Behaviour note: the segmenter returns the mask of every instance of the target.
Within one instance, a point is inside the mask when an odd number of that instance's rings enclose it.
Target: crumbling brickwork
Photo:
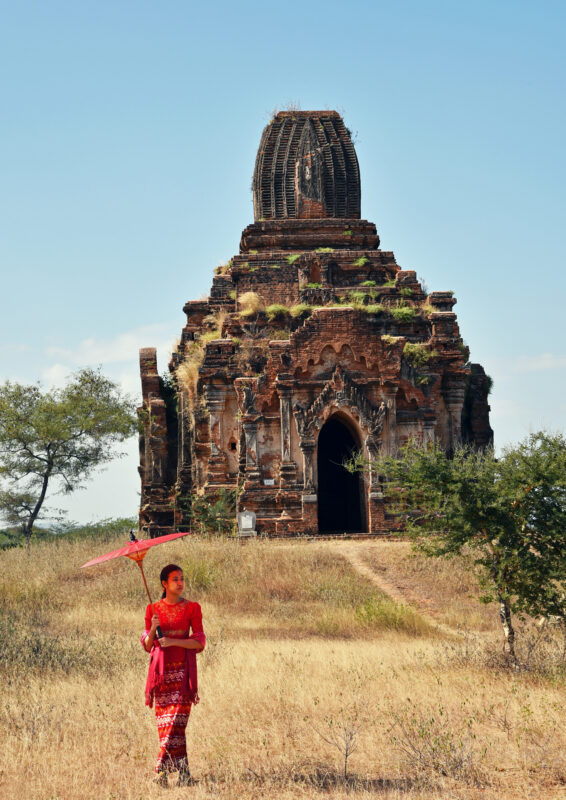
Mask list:
[[[255,221],[242,234],[239,254],[216,269],[209,299],[185,303],[186,324],[170,363],[171,386],[158,377],[154,349],[140,351],[143,403],[140,412],[141,527],[151,536],[190,524],[192,499],[196,493],[215,498],[222,489],[238,489],[238,508],[256,512],[258,532],[281,535],[338,531],[388,532],[397,525],[384,504],[378,475],[350,476],[340,465],[356,449],[370,459],[382,451],[393,453],[410,438],[437,443],[448,451],[465,442],[484,447],[492,442],[487,398],[490,382],[480,365],[470,364],[453,309],[456,301],[451,292],[425,293],[414,271],[399,268],[392,252],[381,251],[375,225],[360,218],[360,183],[358,163],[350,135],[337,112],[296,112],[279,112],[264,131],[256,161],[253,183]]]

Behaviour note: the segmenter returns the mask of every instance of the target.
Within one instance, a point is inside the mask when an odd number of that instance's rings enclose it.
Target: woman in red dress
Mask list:
[[[192,705],[199,702],[196,666],[196,654],[204,649],[206,641],[202,626],[202,613],[199,603],[187,601],[182,595],[184,590],[184,577],[180,567],[171,563],[161,571],[160,579],[163,589],[162,600],[146,607],[145,628],[141,640],[145,650],[151,653],[146,689],[146,704],[151,707],[154,701],[159,740],[159,752],[156,767],[156,782],[165,787],[168,783],[168,772],[179,770],[179,785],[190,784],[190,775],[187,755],[185,731]]]

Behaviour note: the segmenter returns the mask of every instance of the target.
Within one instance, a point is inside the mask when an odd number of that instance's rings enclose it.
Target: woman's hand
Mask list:
[[[162,637],[157,639],[157,640],[162,648],[165,648],[170,646],[174,646],[177,642],[178,641],[170,637]]]
[[[151,619],[151,623],[150,632],[154,634],[155,636],[155,633],[160,622],[158,614],[154,614]]]

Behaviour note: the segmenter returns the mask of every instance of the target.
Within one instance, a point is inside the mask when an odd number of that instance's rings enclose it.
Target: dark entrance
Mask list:
[[[342,465],[359,447],[350,431],[335,415],[329,419],[320,431],[318,442],[318,514],[319,532],[359,532],[363,530],[362,519],[360,474],[350,474]]]

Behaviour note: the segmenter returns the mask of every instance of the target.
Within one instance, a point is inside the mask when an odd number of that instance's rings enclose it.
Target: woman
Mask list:
[[[185,584],[182,569],[174,564],[170,564],[161,571],[160,578],[163,589],[162,600],[146,607],[145,629],[140,639],[146,651],[151,653],[146,689],[146,704],[151,707],[154,701],[160,748],[156,766],[156,782],[163,786],[168,786],[168,772],[179,770],[179,785],[190,784],[190,774],[187,756],[185,731],[192,704],[199,703],[197,682],[196,655],[204,649],[206,641],[202,626],[202,613],[199,603],[188,601],[182,596]]]

